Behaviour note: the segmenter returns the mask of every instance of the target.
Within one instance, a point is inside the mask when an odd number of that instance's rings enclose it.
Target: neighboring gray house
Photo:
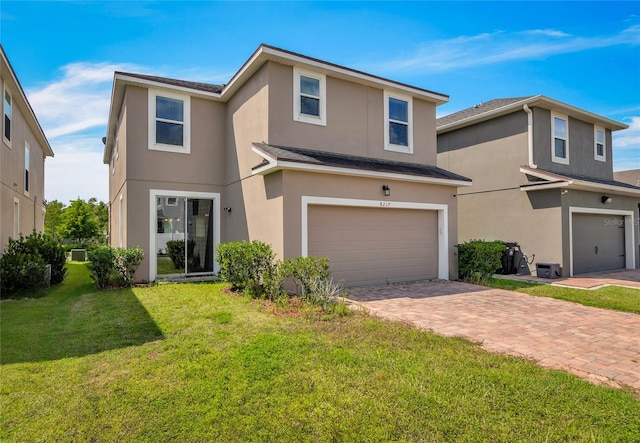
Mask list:
[[[640,169],[634,169],[632,170],[627,170],[614,172],[614,180],[625,183],[640,187]]]
[[[112,246],[142,247],[146,257],[136,273],[136,280],[154,280],[160,275],[216,273],[215,246],[221,242],[258,239],[271,245],[278,258],[313,255],[329,257],[334,278],[350,285],[457,276],[454,245],[457,241],[456,189],[471,181],[436,167],[436,107],[448,100],[448,96],[262,44],[226,85],[212,85],[131,73],[115,72],[103,162],[109,165],[110,242]],[[169,240],[185,240],[185,266],[175,270],[165,255]]]
[[[2,93],[2,133],[0,145],[0,253],[4,250],[10,238],[16,239],[21,234],[28,235],[35,231],[44,231],[44,189],[45,157],[53,157],[53,152],[4,50],[0,44],[0,89]]]
[[[626,129],[626,125],[555,100],[539,95],[535,96],[493,100],[437,119],[438,166],[471,178],[474,186],[458,189],[458,237],[461,242],[473,239],[500,240],[519,243],[526,254],[537,262],[559,263],[563,277],[594,271],[637,268],[639,263],[638,217],[640,188],[614,179],[612,156],[612,131]]]

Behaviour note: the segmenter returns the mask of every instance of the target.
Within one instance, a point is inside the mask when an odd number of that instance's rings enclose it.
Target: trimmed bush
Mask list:
[[[269,244],[258,241],[249,242],[243,241],[241,242],[231,242],[220,244],[216,247],[217,259],[220,266],[220,277],[231,284],[234,290],[242,291],[254,297],[263,295],[265,281],[268,281],[273,271],[273,263],[274,255]]]
[[[51,284],[57,284],[62,282],[67,274],[66,261],[66,252],[64,247],[60,244],[51,236],[47,234],[34,233],[25,238],[26,246],[31,250],[36,251],[40,254],[45,263],[51,265]]]
[[[63,281],[66,274],[66,255],[63,247],[59,244],[49,235],[34,232],[27,237],[21,235],[19,239],[10,239],[1,260],[0,267],[0,285],[2,289],[2,298],[7,298],[17,293],[26,296],[37,296],[37,293],[30,293],[48,285],[45,275],[45,269],[47,264],[51,265],[51,273],[50,284],[57,284]]]
[[[126,286],[133,286],[134,281],[133,277],[136,270],[144,257],[144,253],[142,249],[138,247],[133,248],[117,248],[113,251],[114,255],[114,269],[121,275],[123,282]]]
[[[502,266],[501,259],[505,246],[503,242],[496,241],[473,240],[456,246],[458,250],[458,256],[459,278],[462,280],[478,283],[490,278]]]
[[[113,248],[108,246],[104,246],[92,250],[88,252],[88,258],[89,262],[87,265],[91,276],[97,288],[102,289],[107,287],[110,283],[112,277],[115,272],[115,268],[114,261],[115,257]]]
[[[317,257],[311,256],[305,257],[288,258],[277,264],[274,281],[279,289],[286,279],[293,278],[300,286],[301,293],[303,298],[309,295],[314,289],[318,281],[328,281],[330,276],[329,267],[329,259],[322,257]]]

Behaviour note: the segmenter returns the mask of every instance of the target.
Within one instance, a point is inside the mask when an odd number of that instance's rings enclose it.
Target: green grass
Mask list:
[[[437,336],[397,322],[382,321],[362,314],[328,319],[228,294],[223,284],[174,284],[96,293],[90,285],[84,265],[75,263],[64,286],[51,290],[43,299],[1,302],[2,380],[0,387],[0,441],[177,441],[181,442],[310,441],[610,441],[633,442],[640,440],[640,402],[629,392],[596,386],[569,374],[541,368],[525,360],[488,353],[468,341]]]
[[[573,302],[588,306],[634,313],[640,313],[640,289],[636,289],[616,286],[609,286],[593,290],[589,290],[556,286],[526,282],[500,278],[492,278],[484,283],[486,286],[529,294],[529,295],[549,297]]]

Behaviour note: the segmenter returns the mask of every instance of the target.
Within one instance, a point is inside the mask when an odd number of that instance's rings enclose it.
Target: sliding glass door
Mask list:
[[[208,273],[214,273],[214,251],[213,200],[172,196],[158,196],[156,200],[157,223],[156,238],[156,261],[158,275],[188,275]]]

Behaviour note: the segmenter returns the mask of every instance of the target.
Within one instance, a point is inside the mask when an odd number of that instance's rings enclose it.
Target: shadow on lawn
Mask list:
[[[3,303],[2,312],[0,364],[48,361],[71,357],[79,357],[109,350],[138,345],[164,338],[163,334],[145,308],[130,289],[112,291],[94,292],[77,296],[46,297],[38,300],[22,300]]]

